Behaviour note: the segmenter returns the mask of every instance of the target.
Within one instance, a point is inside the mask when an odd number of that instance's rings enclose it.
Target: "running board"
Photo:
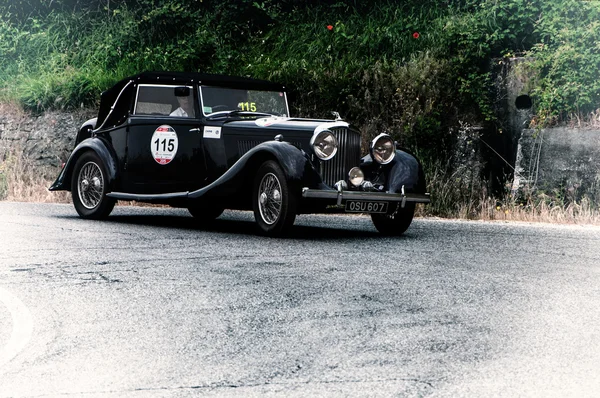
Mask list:
[[[145,202],[162,201],[166,201],[178,199],[188,199],[189,192],[181,192],[161,194],[134,194],[118,192],[112,192],[105,195],[108,197],[119,200],[136,201]]]

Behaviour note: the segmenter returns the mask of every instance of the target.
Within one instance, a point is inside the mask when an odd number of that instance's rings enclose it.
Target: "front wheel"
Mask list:
[[[393,214],[379,214],[375,213],[371,214],[372,221],[377,230],[383,235],[396,236],[402,235],[408,228],[413,220],[415,209],[415,203],[406,203],[404,208],[399,207]]]
[[[107,175],[105,165],[98,155],[94,152],[86,152],[76,162],[72,176],[71,187],[73,203],[76,210],[80,217],[88,219],[102,219],[108,216],[115,206],[116,200],[107,197]]]
[[[266,235],[275,236],[284,233],[289,230],[295,221],[298,199],[297,193],[290,187],[280,166],[275,161],[266,161],[259,169],[254,181],[253,194],[253,207],[255,219],[260,231]]]

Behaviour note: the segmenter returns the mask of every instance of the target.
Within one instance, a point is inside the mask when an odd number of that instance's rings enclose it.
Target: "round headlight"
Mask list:
[[[337,154],[338,143],[336,138],[331,131],[327,130],[323,130],[313,136],[311,140],[311,144],[315,153],[319,159],[324,160],[328,160],[335,156],[336,152]]]
[[[377,162],[381,164],[386,164],[390,163],[393,159],[395,155],[395,147],[394,142],[390,136],[386,134],[381,134],[376,137],[372,141],[370,146],[372,158]]]
[[[349,182],[353,185],[357,187],[361,185],[364,180],[364,174],[361,169],[357,167],[353,167],[349,172],[348,174]]]

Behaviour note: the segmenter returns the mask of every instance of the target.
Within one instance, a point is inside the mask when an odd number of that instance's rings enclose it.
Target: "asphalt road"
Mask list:
[[[600,395],[600,227],[470,222],[417,219],[402,238],[384,238],[378,235],[367,217],[324,215],[299,217],[291,237],[282,240],[256,236],[251,213],[227,211],[210,230],[196,225],[184,210],[119,206],[107,222],[80,220],[70,205],[0,203],[0,397],[126,397],[269,396],[596,397]]]

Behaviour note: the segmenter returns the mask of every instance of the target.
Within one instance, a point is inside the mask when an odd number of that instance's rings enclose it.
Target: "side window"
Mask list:
[[[194,91],[192,87],[144,85],[139,85],[134,112],[135,115],[155,115],[181,117],[195,117],[193,95]]]

